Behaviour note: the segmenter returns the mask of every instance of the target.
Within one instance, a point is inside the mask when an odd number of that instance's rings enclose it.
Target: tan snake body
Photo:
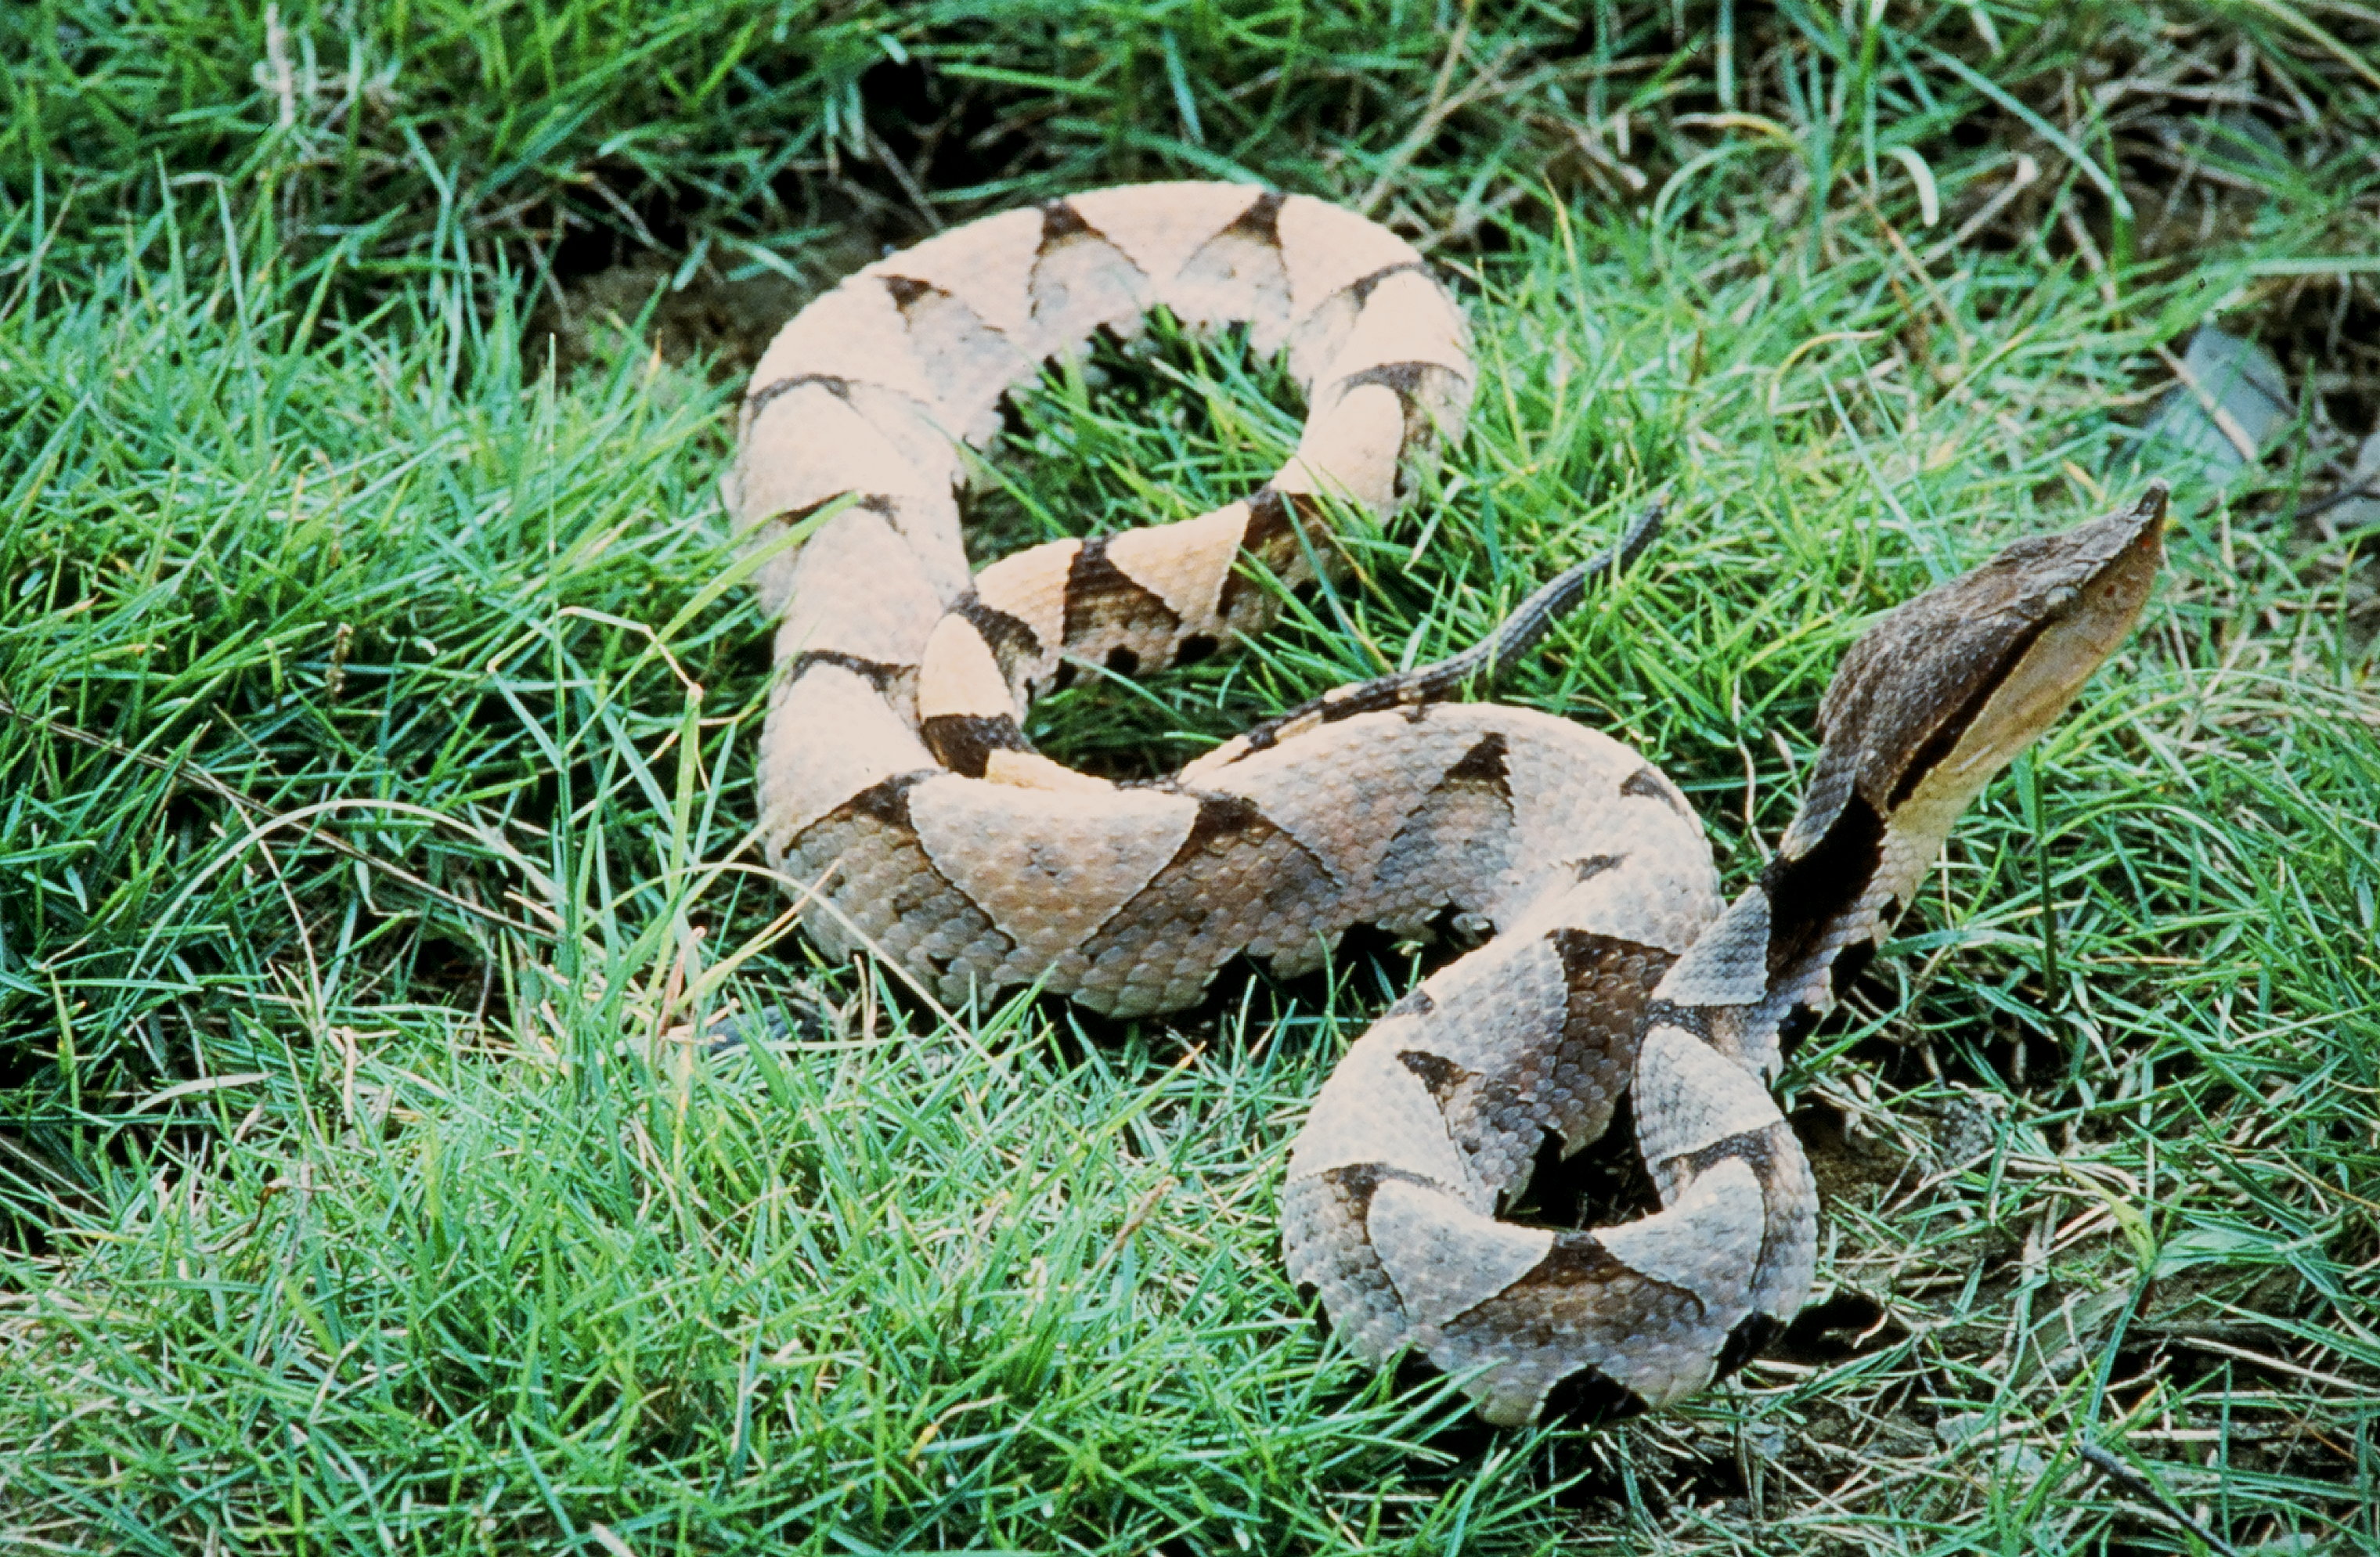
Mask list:
[[[832,955],[872,950],[952,1005],[1032,983],[1118,1016],[1185,1007],[1235,955],[1291,975],[1316,969],[1351,925],[1419,934],[1450,912],[1494,935],[1417,986],[1350,1049],[1293,1146],[1281,1203],[1288,1266],[1368,1359],[1415,1350],[1457,1375],[1489,1421],[1529,1421],[1554,1397],[1623,1409],[1680,1400],[1754,1354],[1800,1308],[1814,1276],[1816,1198],[1803,1154],[1767,1091],[1784,1038],[1827,1011],[1849,970],[1879,944],[1966,802],[2057,715],[2132,626],[2158,562],[2163,487],[2130,511],[2017,546],[1887,616],[1848,653],[1820,714],[1826,742],[1796,818],[1761,879],[1724,909],[1703,830],[1670,781],[1615,740],[1543,712],[1442,699],[1535,633],[1597,566],[1573,569],[1523,613],[1526,628],[1448,664],[1338,690],[1150,784],[1121,785],[1070,771],[1029,748],[1022,714],[1071,661],[1136,673],[1212,653],[1273,622],[1281,594],[1330,563],[1330,500],[1390,511],[1417,460],[1458,434],[1475,375],[1463,313],[1402,239],[1326,201],[1196,182],[1108,189],[973,223],[864,268],[802,310],[755,371],[726,498],[760,542],[798,523],[808,533],[762,575],[781,665],[760,759],[769,858],[808,902],[806,930]],[[1020,551],[969,577],[959,529],[965,446],[994,435],[1002,395],[1103,330],[1128,335],[1159,306],[1195,328],[1243,324],[1256,352],[1282,351],[1310,409],[1297,452],[1258,493],[1198,518]],[[1664,1209],[1621,1226],[1566,1231],[1500,1222],[1549,1134],[1570,1151],[1602,1134],[1624,1095]]]

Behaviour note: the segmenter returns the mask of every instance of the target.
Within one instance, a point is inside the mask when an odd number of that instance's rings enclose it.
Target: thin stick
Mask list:
[[[2172,1502],[2151,1482],[2106,1448],[2086,1441],[2078,1445],[2079,1455],[2099,1473],[2149,1504],[2155,1512],[2195,1536],[2221,1557],[2240,1557],[2240,1551]]]

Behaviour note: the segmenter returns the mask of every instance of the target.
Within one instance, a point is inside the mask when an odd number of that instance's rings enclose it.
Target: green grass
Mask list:
[[[2350,4],[2210,14],[1952,6],[1886,18],[1687,6],[1577,16],[1548,9],[1117,7],[1080,22],[1036,9],[497,6],[278,11],[297,114],[285,125],[263,14],[46,5],[0,18],[16,60],[0,171],[0,1551],[630,1551],[2185,1552],[2205,1550],[2083,1457],[2109,1452],[2240,1551],[2380,1551],[2380,823],[2371,530],[2293,522],[2378,419],[2376,90],[2322,39],[2368,49],[2380,23]],[[1490,386],[1425,501],[1386,526],[1350,526],[1355,574],[1251,651],[1141,686],[1079,687],[1038,711],[1040,738],[1080,761],[1160,766],[1331,684],[1459,648],[1668,483],[1680,501],[1656,551],[1507,679],[1501,695],[1606,727],[1660,760],[1697,802],[1730,883],[1745,879],[1790,816],[1818,692],[1864,620],[2016,536],[2130,499],[2134,434],[2189,330],[2208,311],[2273,345],[2305,405],[2281,451],[2228,492],[2182,475],[2167,574],[2140,636],[1957,832],[1932,892],[1843,1014],[1797,1052],[1784,1089],[1827,1192],[1820,1321],[1711,1398],[1616,1429],[1478,1433],[1443,1388],[1374,1378],[1321,1336],[1279,1268],[1273,1201],[1286,1144],[1332,1059],[1415,974],[1409,949],[1350,955],[1317,980],[1238,980],[1212,1010],[1123,1026],[1028,1001],[940,1015],[876,967],[821,967],[757,866],[750,765],[770,667],[717,508],[735,329],[674,325],[694,356],[650,350],[634,310],[662,282],[647,325],[770,264],[817,280],[918,217],[889,170],[847,150],[872,124],[945,218],[1069,184],[1232,166],[1378,206],[1426,242],[1469,298]],[[1004,541],[1187,515],[1244,490],[1295,434],[1277,369],[1178,338],[1030,395],[978,517]],[[526,322],[582,293],[561,213],[634,231],[594,178],[652,231],[618,322],[580,306],[558,344]],[[788,1040],[709,1056],[685,1036],[722,1018]],[[2257,94],[2252,135],[2205,118],[2222,82]],[[929,62],[923,98],[866,67],[897,51]],[[380,89],[330,113],[350,56]],[[1938,184],[1932,226],[1901,149]]]

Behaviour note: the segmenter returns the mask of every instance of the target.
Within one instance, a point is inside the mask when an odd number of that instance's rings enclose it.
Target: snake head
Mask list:
[[[1814,849],[1854,799],[1912,841],[1941,833],[1989,778],[2046,731],[2135,626],[2160,565],[2168,486],[2160,480],[2134,505],[2057,534],[2020,540],[1980,566],[1900,605],[1870,628],[1848,652],[1821,705],[1824,748],[1805,800],[1779,851],[1790,859]]]

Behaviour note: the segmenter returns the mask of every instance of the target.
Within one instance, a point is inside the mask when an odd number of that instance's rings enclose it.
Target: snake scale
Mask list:
[[[1306,973],[1357,923],[1420,935],[1446,918],[1493,935],[1414,988],[1350,1048],[1293,1144],[1281,1205],[1287,1267],[1367,1360],[1416,1352],[1458,1377],[1487,1420],[1521,1424],[1555,1404],[1620,1411],[1677,1402],[1755,1354],[1803,1305],[1814,1275],[1816,1196],[1807,1163],[1764,1082],[1888,932],[1967,801],[2053,720],[2133,626],[2159,562],[2165,493],[2062,534],[2029,539],[1888,614],[1850,650],[1821,707],[1823,744],[1799,811],[1757,882],[1725,906],[1702,827],[1668,778],[1611,738],[1538,711],[1449,700],[1488,661],[1524,651],[1614,554],[1557,578],[1472,655],[1330,693],[1150,783],[1113,784],[1036,754],[1021,725],[1027,705],[1085,662],[1127,675],[1198,659],[1270,625],[1284,592],[1332,566],[1331,505],[1390,513],[1432,451],[1459,433],[1475,378],[1464,313],[1403,239],[1330,202],[1228,183],[1177,183],[1107,189],[972,223],[869,264],[810,303],[774,340],[752,378],[724,494],[735,520],[774,553],[759,575],[780,663],[759,760],[765,846],[825,953],[871,951],[950,1004],[1030,983],[1118,1016],[1185,1007],[1233,956]],[[1309,410],[1295,453],[1257,492],[1199,517],[1019,551],[969,577],[958,505],[967,456],[998,433],[1004,394],[1103,332],[1128,337],[1160,306],[1190,328],[1242,327],[1254,352],[1282,354]],[[1630,1224],[1575,1231],[1501,1221],[1550,1135],[1569,1152],[1602,1135],[1624,1096],[1663,1209]]]

